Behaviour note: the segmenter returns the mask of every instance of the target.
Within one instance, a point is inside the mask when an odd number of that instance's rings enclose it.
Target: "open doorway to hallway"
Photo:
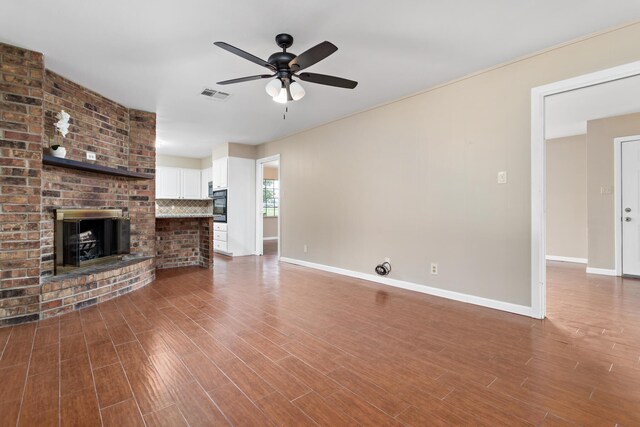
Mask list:
[[[582,322],[587,320],[575,311],[578,301],[587,301],[602,297],[617,298],[619,286],[640,287],[640,282],[619,277],[640,276],[640,103],[640,76],[632,76],[545,97],[545,174],[547,291],[546,295],[547,317],[567,320],[567,316],[578,316]],[[607,280],[601,276],[613,276]]]
[[[257,191],[256,193],[258,210],[257,214],[256,235],[256,252],[258,255],[273,256],[279,256],[280,252],[280,203],[281,199],[280,176],[280,161],[279,156],[268,157],[270,158],[259,159],[256,163],[257,167],[256,174],[257,180],[256,185]]]

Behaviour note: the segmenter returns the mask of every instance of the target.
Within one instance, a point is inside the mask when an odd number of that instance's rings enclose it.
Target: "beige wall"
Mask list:
[[[237,143],[229,143],[228,155],[231,157],[234,157],[250,159],[256,159],[257,147],[253,145],[249,145]]]
[[[214,147],[211,158],[213,160],[225,157],[233,157],[251,159],[256,159],[257,151],[257,146],[253,145],[244,144],[236,143],[224,143]]]
[[[278,169],[277,167],[269,166],[264,166],[263,171],[263,179],[267,179],[276,180],[278,179]]]
[[[639,60],[640,23],[568,45],[428,91],[412,97],[276,141],[259,146],[258,158],[281,153],[281,185],[284,192],[281,205],[282,256],[368,273],[385,257],[392,257],[393,278],[522,305],[530,306],[530,216],[530,151],[531,89],[537,86]],[[503,170],[508,171],[509,184],[496,184],[496,173]],[[439,262],[439,275],[429,275],[430,262]]]
[[[206,169],[212,167],[212,156],[210,156],[200,159],[200,168],[202,169]]]
[[[224,143],[216,146],[212,149],[212,161],[221,158],[228,157],[229,155],[229,145],[228,143]]]
[[[158,154],[156,157],[156,166],[177,167],[182,168],[201,169],[201,159],[184,157],[176,156],[162,155]]]
[[[586,134],[568,137],[548,140],[546,146],[546,255],[586,259],[588,255],[587,242],[587,138]]]
[[[263,217],[263,238],[270,238],[278,236],[278,217]]]
[[[587,184],[588,224],[589,235],[588,242],[588,267],[615,270],[615,251],[614,198],[613,190],[614,186],[614,149],[613,140],[617,137],[636,135],[640,134],[640,113],[595,120],[587,122],[587,165],[588,169]]]

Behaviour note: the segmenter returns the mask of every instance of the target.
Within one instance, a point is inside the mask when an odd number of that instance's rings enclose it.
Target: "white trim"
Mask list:
[[[622,212],[622,189],[621,144],[625,138],[615,138],[614,141],[614,236],[615,242],[614,246],[615,254],[615,267],[616,275],[622,275],[622,226],[621,222]]]
[[[274,238],[263,238],[263,219],[262,204],[263,194],[262,190],[263,184],[263,164],[278,160],[278,179],[280,192],[280,199],[282,199],[283,190],[282,192],[281,169],[280,154],[274,155],[259,159],[256,160],[256,237],[255,235],[256,244],[255,255],[263,255],[263,241],[265,240],[276,239],[280,241],[281,235],[281,209],[277,217],[278,227],[278,235]],[[281,246],[279,243],[277,256],[279,260],[281,253]],[[281,207],[281,200],[278,201]]]
[[[588,274],[602,275],[609,276],[616,276],[618,275],[615,269],[605,269],[597,268],[587,267],[586,272]]]
[[[272,237],[264,237],[263,240],[264,241],[278,240],[278,237],[276,236]]]
[[[567,257],[562,256],[546,255],[546,260],[549,261],[567,262],[574,263],[587,264],[588,262],[589,261],[585,258]]]
[[[634,76],[640,74],[640,60],[631,63],[561,81],[531,89],[531,234],[531,316],[537,318],[543,319],[546,314],[546,279],[545,256],[545,214],[546,210],[545,201],[545,112],[544,103],[545,97],[560,93]]]
[[[531,308],[529,307],[501,301],[481,297],[447,290],[395,279],[329,266],[291,258],[281,257],[280,261],[301,266],[329,272],[337,274],[365,280],[381,284],[400,288],[444,298],[461,302],[473,304],[525,316],[531,316]]]

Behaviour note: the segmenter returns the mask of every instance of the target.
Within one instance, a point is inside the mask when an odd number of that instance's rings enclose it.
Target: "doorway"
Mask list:
[[[280,159],[280,155],[276,155],[256,160],[256,204],[257,208],[256,217],[256,255],[275,256],[279,259],[281,250],[281,215],[280,211],[281,199],[281,183],[280,178],[281,172]]]
[[[546,125],[548,118],[548,101],[555,95],[568,93],[640,75],[640,61],[629,64],[558,82],[532,89],[532,149],[531,180],[532,184],[531,193],[532,200],[531,241],[531,317],[543,319],[546,315],[546,296],[547,292],[546,261],[547,250],[546,239],[547,226],[546,169],[546,144],[547,140]],[[597,190],[607,196],[613,196],[613,188],[602,187]],[[609,158],[613,157],[612,139],[609,143]],[[614,208],[613,197],[611,197],[610,209],[612,214]],[[614,224],[613,215],[609,226],[613,229]],[[611,169],[611,178],[613,181],[613,174]]]

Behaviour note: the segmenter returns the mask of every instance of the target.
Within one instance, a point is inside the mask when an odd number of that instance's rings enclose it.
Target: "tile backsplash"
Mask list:
[[[213,209],[212,200],[197,200],[165,199],[156,199],[156,215],[171,215],[186,214],[184,215],[201,214],[210,215]]]

